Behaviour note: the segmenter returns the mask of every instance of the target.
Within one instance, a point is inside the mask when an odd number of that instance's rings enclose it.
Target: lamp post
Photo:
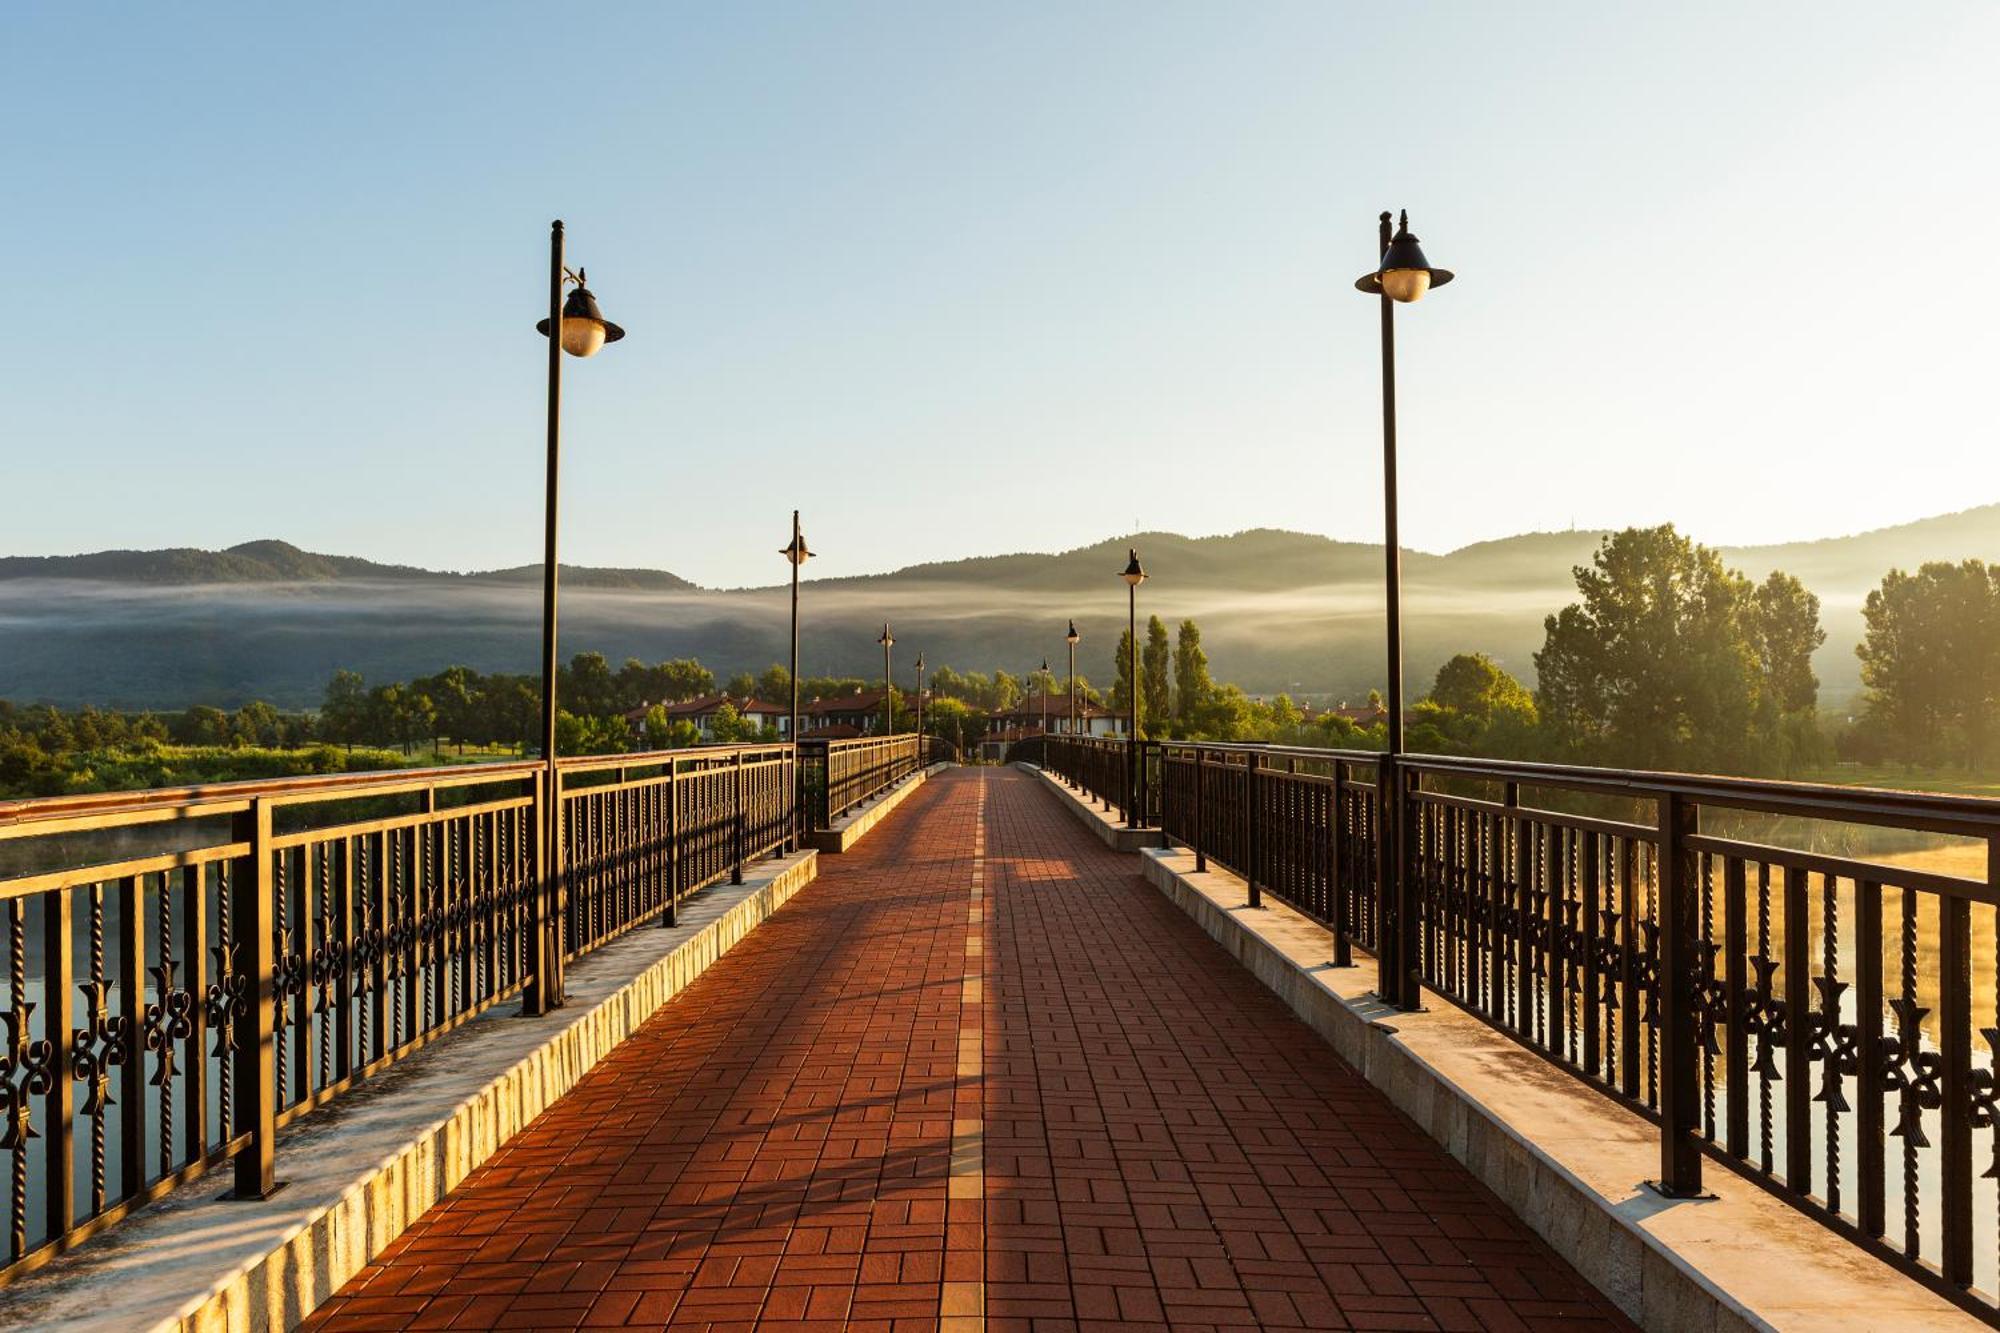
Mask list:
[[[1133,547],[1129,548],[1128,564],[1121,576],[1128,585],[1128,762],[1128,794],[1127,827],[1142,827],[1138,802],[1140,763],[1139,757],[1138,712],[1139,681],[1136,630],[1136,588],[1148,578]]]
[[[1041,730],[1045,746],[1048,730],[1048,696],[1051,680],[1049,663],[1045,655],[1042,661],[1040,670],[1041,674]]]
[[[1080,638],[1072,618],[1069,622],[1065,638],[1068,648],[1068,663],[1067,686],[1069,721],[1069,734],[1073,736],[1077,733],[1077,719],[1075,675],[1075,658],[1076,646]]]
[[[915,698],[916,716],[915,728],[919,738],[919,744],[922,745],[924,692],[923,679],[925,668],[924,656],[919,651],[914,664],[916,679],[916,694]]]
[[[574,274],[564,266],[564,224],[558,219],[550,224],[549,315],[535,326],[548,341],[547,370],[544,589],[542,632],[542,714],[543,792],[541,920],[531,947],[534,975],[524,993],[523,1013],[537,1016],[563,1004],[560,881],[560,786],[556,737],[559,574],[558,547],[561,367],[562,353],[585,359],[624,336],[623,328],[604,320],[579,268]],[[565,284],[575,284],[565,300]]]
[[[799,832],[799,813],[802,807],[802,790],[803,772],[798,753],[800,722],[799,695],[799,595],[800,571],[804,562],[813,557],[802,534],[799,511],[794,509],[791,542],[779,551],[791,566],[791,624],[789,670],[790,692],[790,711],[788,741],[792,744],[794,780],[794,814],[793,823],[795,835]]]
[[[885,711],[885,735],[894,735],[893,687],[893,679],[891,669],[891,649],[895,641],[891,632],[890,625],[886,621],[882,633],[878,640],[884,651]]]
[[[1401,779],[1395,764],[1404,746],[1402,607],[1398,508],[1394,304],[1418,302],[1429,290],[1452,281],[1453,272],[1431,267],[1408,227],[1406,210],[1392,236],[1390,214],[1385,211],[1378,218],[1378,240],[1382,253],[1377,269],[1356,280],[1356,289],[1379,297],[1382,371],[1387,663],[1388,673],[1386,755],[1379,785],[1389,837],[1381,838],[1382,882],[1395,885],[1393,930],[1382,933],[1393,949],[1394,966],[1384,968],[1386,998],[1403,1010],[1416,1009],[1421,1005],[1421,982],[1417,972],[1415,894],[1406,891],[1407,831],[1402,820]]]

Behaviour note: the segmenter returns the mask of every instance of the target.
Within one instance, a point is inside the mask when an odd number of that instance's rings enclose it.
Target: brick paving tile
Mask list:
[[[925,784],[851,853],[823,858],[820,879],[732,950],[363,1270],[306,1323],[313,1330],[429,1328],[877,1330],[1544,1329],[1568,1333],[1630,1326],[1464,1170],[1298,1023],[1273,996],[1020,772],[961,768]]]

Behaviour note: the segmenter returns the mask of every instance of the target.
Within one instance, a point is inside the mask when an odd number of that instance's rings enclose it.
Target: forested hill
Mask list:
[[[152,550],[113,550],[70,556],[0,557],[0,580],[69,579],[133,585],[182,585],[348,581],[539,583],[543,574],[541,564],[460,574],[306,551],[282,540],[264,539],[214,551],[195,548]],[[668,571],[562,566],[565,580],[576,586],[646,590],[686,590],[696,586]]]
[[[0,699],[136,707],[234,706],[257,697],[291,708],[314,705],[334,668],[358,669],[372,681],[410,679],[458,662],[485,671],[533,670],[540,608],[538,566],[458,575],[307,552],[269,540],[231,548],[0,559]],[[1359,698],[1381,681],[1381,548],[1274,530],[1205,538],[1142,532],[1059,553],[1007,555],[918,565],[878,576],[808,580],[802,641],[806,674],[879,674],[881,620],[895,621],[899,669],[920,650],[931,665],[1026,672],[1046,654],[1060,667],[1068,618],[1083,632],[1078,669],[1106,681],[1126,608],[1119,572],[1128,546],[1137,544],[1152,579],[1140,591],[1140,615],[1199,619],[1217,675],[1252,690]],[[1544,618],[1573,599],[1572,566],[1589,562],[1601,531],[1517,535],[1441,554],[1407,552],[1407,658],[1411,682],[1421,684],[1453,652],[1482,650],[1528,681]],[[691,655],[723,675],[785,659],[788,601],[781,587],[708,591],[665,571],[565,569],[563,648],[652,661]],[[1859,688],[1853,648],[1861,635],[1860,602],[1890,568],[1976,557],[2000,563],[2000,505],[1824,541],[1723,550],[1725,560],[1754,578],[1783,567],[1821,598],[1828,641],[1815,661],[1829,706],[1841,708]]]

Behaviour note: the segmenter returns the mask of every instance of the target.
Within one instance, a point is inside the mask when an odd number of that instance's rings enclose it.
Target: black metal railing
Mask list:
[[[1662,1192],[1698,1194],[1704,1158],[1722,1162],[1991,1320],[2000,1262],[2000,800],[1465,759],[1243,745],[1142,742],[1134,764],[1121,738],[1047,738],[1049,770],[1122,813],[1128,800],[1172,840],[1245,877],[1253,900],[1269,893],[1331,927],[1339,963],[1349,943],[1377,954],[1385,997],[1411,1007],[1428,987],[1658,1124]]]
[[[889,736],[801,741],[799,751],[805,794],[804,803],[812,828],[823,829],[861,803],[904,780],[914,772],[955,752],[937,738],[900,732]]]
[[[798,765],[791,745],[746,745],[563,761],[557,772],[560,874],[546,880],[542,840],[546,766],[527,762],[0,803],[0,929],[5,985],[0,1017],[0,1158],[7,1170],[0,1282],[21,1274],[199,1173],[233,1161],[239,1196],[269,1192],[276,1130],[504,999],[553,987],[535,973],[539,956],[559,965],[652,920],[672,925],[682,898],[794,843]]]

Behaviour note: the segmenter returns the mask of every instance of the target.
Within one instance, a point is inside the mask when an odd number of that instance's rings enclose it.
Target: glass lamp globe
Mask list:
[[[564,352],[581,358],[595,355],[604,345],[607,337],[603,320],[586,317],[574,317],[566,315],[561,322],[561,341]]]

